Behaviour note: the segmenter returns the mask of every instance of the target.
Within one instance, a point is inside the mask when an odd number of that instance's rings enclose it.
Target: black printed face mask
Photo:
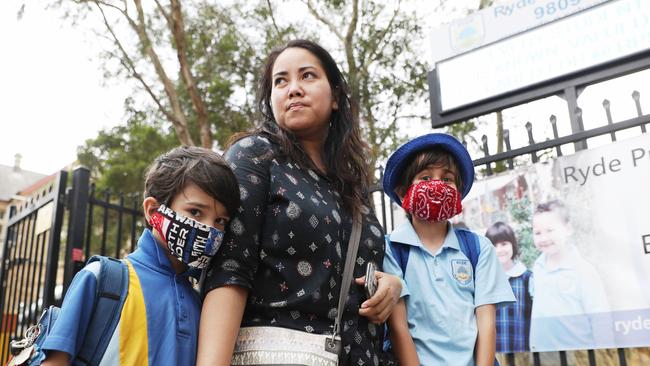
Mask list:
[[[184,263],[189,267],[189,274],[196,276],[200,274],[200,270],[206,267],[222,243],[224,232],[213,227],[201,223],[193,219],[183,216],[162,204],[155,213],[151,217],[149,221],[150,225],[158,232],[168,246],[170,253]]]

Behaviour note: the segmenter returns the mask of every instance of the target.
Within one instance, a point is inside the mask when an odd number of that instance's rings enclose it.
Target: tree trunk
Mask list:
[[[358,120],[360,119],[360,110],[359,106],[360,100],[359,75],[357,64],[354,53],[354,33],[357,27],[359,8],[358,10],[359,0],[354,0],[352,3],[352,17],[346,33],[344,41],[346,58],[348,65],[348,74],[351,97],[356,103],[352,105],[352,116]]]
[[[149,58],[153,65],[156,73],[163,85],[166,94],[168,98],[174,115],[176,119],[171,121],[173,124],[179,140],[182,144],[191,146],[195,145],[188,130],[187,121],[186,117],[182,109],[179,97],[176,91],[173,83],[169,78],[157,54],[153,48],[150,40],[146,32],[146,25],[144,17],[144,11],[142,7],[141,0],[134,0],[138,16],[138,23],[136,24],[127,16],[131,24],[135,29],[137,33],[143,53]]]
[[[181,74],[186,88],[190,96],[193,107],[197,115],[197,121],[199,128],[201,141],[201,145],[206,148],[211,149],[213,144],[213,139],[208,118],[207,109],[195,82],[187,56],[186,39],[180,0],[171,0],[171,29],[176,46],[177,56],[179,61]]]

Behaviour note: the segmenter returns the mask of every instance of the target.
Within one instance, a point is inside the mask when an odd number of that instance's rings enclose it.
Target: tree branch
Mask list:
[[[358,22],[359,17],[358,4],[358,0],[354,0],[353,3],[353,11],[352,18],[348,26],[347,32],[345,37],[345,41],[346,47],[348,44],[352,46],[354,34],[355,33]]]
[[[213,139],[208,119],[207,109],[195,82],[187,55],[186,38],[180,0],[171,0],[171,15],[172,25],[171,29],[176,45],[177,57],[179,61],[180,69],[183,80],[191,100],[193,107],[197,114],[197,122],[199,126],[201,141],[201,145],[206,148],[212,149]]]
[[[311,0],[302,0],[305,5],[307,5],[308,9],[312,15],[319,21],[327,26],[333,34],[334,33],[341,41],[345,41],[345,37],[341,34],[335,25],[328,20],[321,16]],[[357,2],[357,0],[354,1]]]
[[[101,5],[118,10],[119,12],[123,13],[127,10],[117,7],[116,5],[99,0],[93,0],[94,3],[99,6],[100,5]],[[88,2],[86,1],[80,1],[83,2]]]
[[[359,0],[353,0],[352,6],[353,8],[353,13],[344,41],[345,52],[348,65],[348,71],[351,93],[353,98],[359,103],[361,99],[360,98],[359,83],[360,81],[357,64],[354,53],[354,35],[358,22],[358,12]],[[354,117],[358,119],[360,115],[359,108],[353,104],[352,107],[352,113]]]
[[[145,90],[150,96],[163,114],[174,124],[176,123],[176,119],[174,115],[166,109],[139,72],[138,72],[132,59],[131,59],[116,35],[106,16],[105,12],[99,4],[96,4],[102,16],[104,24],[111,35],[113,41],[121,52],[122,57],[115,55],[120,61],[120,62],[131,74],[135,78],[139,81]]]
[[[385,127],[378,130],[377,136],[379,140],[378,141],[384,142],[390,137],[392,137],[394,142],[396,127],[398,119],[397,114],[400,108],[401,104],[399,98],[394,105],[394,108],[392,114],[392,119],[390,123]]]
[[[380,55],[382,55],[386,47],[389,43],[389,41],[385,39],[386,35],[392,30],[393,24],[400,11],[401,0],[399,0],[396,9],[391,18],[388,25],[384,29],[376,43],[377,47],[373,50],[371,52],[370,56],[365,60],[368,61],[359,65],[361,77],[367,77],[368,73],[368,69],[369,65],[376,61]],[[383,42],[383,44],[380,48],[378,45]]]
[[[273,27],[275,30],[281,42],[284,43],[284,38],[277,25],[275,18],[274,13],[271,2],[270,0],[267,0],[267,4],[269,11],[269,12]]]
[[[170,14],[166,12],[166,11],[162,5],[159,1],[160,0],[155,0],[156,5],[158,9],[163,16],[166,20],[169,26],[170,24],[171,26],[172,20]]]
[[[188,145],[195,145],[189,133],[187,126],[187,121],[182,109],[178,95],[172,82],[167,75],[158,56],[152,46],[152,44],[146,32],[144,16],[144,11],[142,7],[141,0],[134,0],[137,12],[137,17],[138,21],[135,25],[136,32],[139,38],[143,53],[150,59],[159,78],[163,84],[165,92],[169,100],[173,112],[176,117],[176,122],[174,125],[178,137],[181,143]]]
[[[397,120],[402,119],[412,119],[429,120],[430,118],[430,116],[426,115],[412,114],[410,115],[405,115],[397,116],[393,117]]]

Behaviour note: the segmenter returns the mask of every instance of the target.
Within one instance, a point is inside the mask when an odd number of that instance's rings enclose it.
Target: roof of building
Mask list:
[[[20,166],[8,166],[0,164],[0,201],[8,201],[20,191],[28,187],[47,176],[47,175],[21,169]]]

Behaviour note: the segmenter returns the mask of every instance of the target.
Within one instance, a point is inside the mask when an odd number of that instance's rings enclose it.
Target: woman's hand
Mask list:
[[[385,322],[388,319],[400,297],[402,286],[399,277],[378,271],[375,271],[378,286],[376,292],[372,297],[361,304],[359,314],[366,317],[372,322],[378,324]],[[365,283],[365,277],[355,278],[356,283],[363,286]]]

